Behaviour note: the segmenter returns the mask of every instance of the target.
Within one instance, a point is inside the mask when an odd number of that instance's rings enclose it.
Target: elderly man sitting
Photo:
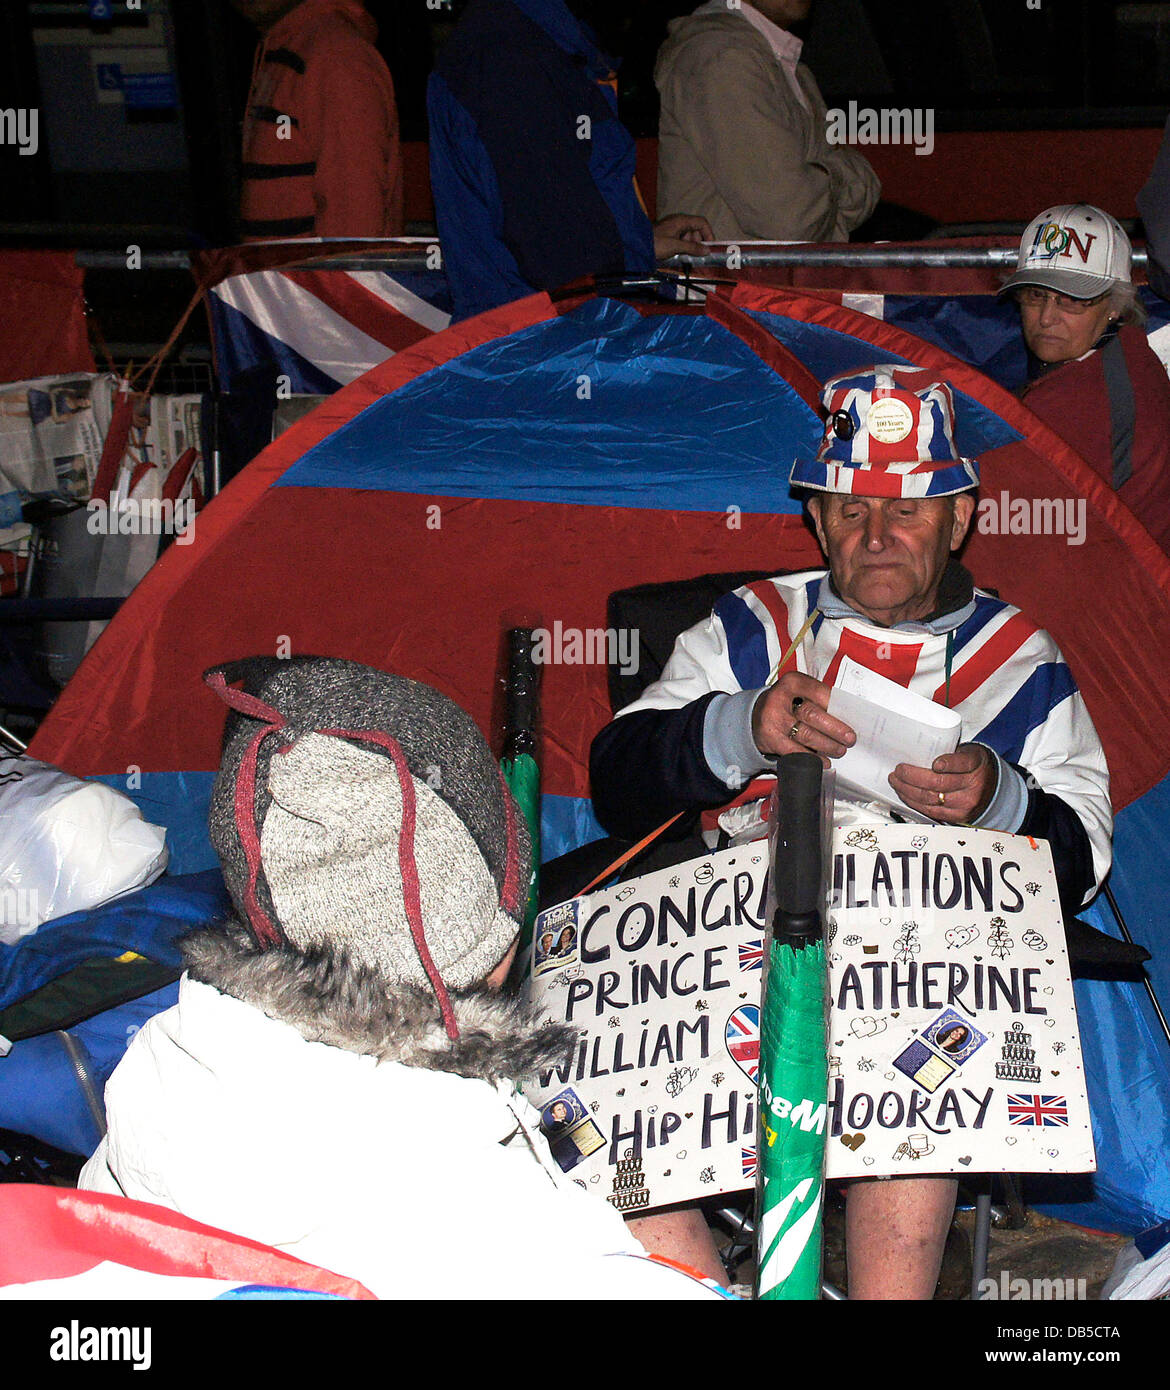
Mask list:
[[[1001,293],[1015,296],[1028,355],[1028,380],[1018,393],[1024,402],[1096,470],[1139,518],[1165,551],[1170,552],[1170,379],[1141,327],[1146,314],[1131,282],[1131,244],[1118,221],[1091,205],[1065,205],[1044,210],[1026,229],[1020,245],[1016,270],[1005,282]]]
[[[958,455],[953,442],[953,405],[950,387],[913,368],[885,364],[833,379],[824,388],[827,430],[815,459],[797,459],[790,482],[811,493],[808,506],[830,568],[750,584],[720,600],[710,618],[680,636],[660,679],[599,734],[592,749],[593,802],[600,821],[615,835],[637,837],[679,811],[711,811],[738,802],[719,817],[724,830],[742,831],[768,787],[755,781],[777,755],[811,749],[830,763],[855,741],[855,732],[827,711],[830,689],[845,655],[960,714],[963,742],[928,768],[899,765],[890,778],[892,798],[940,823],[970,824],[1049,840],[1065,910],[1072,913],[1093,894],[1110,864],[1111,812],[1105,756],[1076,684],[1052,638],[1008,603],[975,589],[968,574],[954,558],[973,519],[979,465]],[[930,1298],[936,1283],[957,1187],[952,1178],[934,1177],[852,1183],[848,1195],[849,1290],[851,1298]],[[838,818],[880,819],[881,811],[838,803]]]

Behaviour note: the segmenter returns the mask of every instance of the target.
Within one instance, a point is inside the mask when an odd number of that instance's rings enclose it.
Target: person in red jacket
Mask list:
[[[391,76],[373,43],[378,28],[360,0],[232,0],[233,7],[263,33],[256,59],[244,126],[241,234],[245,240],[307,236],[340,237],[389,237],[402,233],[402,170],[397,110]]]
[[[1029,380],[1016,394],[1108,482],[1166,552],[1170,553],[1170,379],[1143,332],[1144,311],[1130,279],[1131,247],[1123,228],[1103,210],[1084,204],[1049,208],[1032,221],[1021,240],[1017,270],[1006,280],[1001,292],[1014,294],[1029,356]]]

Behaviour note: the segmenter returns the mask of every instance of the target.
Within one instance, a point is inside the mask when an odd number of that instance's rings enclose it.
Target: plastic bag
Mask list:
[[[168,862],[164,829],[146,822],[132,799],[102,783],[80,780],[44,763],[23,756],[0,758],[0,943],[11,944],[53,918],[99,905],[152,882],[162,874]]]

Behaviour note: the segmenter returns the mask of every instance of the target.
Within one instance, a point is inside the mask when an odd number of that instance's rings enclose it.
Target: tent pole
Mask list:
[[[1143,968],[1142,976],[1145,987],[1168,1044],[1170,1046],[1170,1026],[1158,1000],[1148,975]],[[1107,882],[1104,886],[1104,892],[1113,914],[1126,942],[1132,945],[1134,941],[1110,886]]]

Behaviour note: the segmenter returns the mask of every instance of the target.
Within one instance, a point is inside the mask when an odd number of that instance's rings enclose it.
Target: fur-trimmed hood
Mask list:
[[[378,972],[333,948],[318,945],[303,951],[289,945],[263,950],[247,930],[234,921],[221,927],[199,930],[180,943],[189,976],[294,1028],[307,1040],[417,1068],[447,1072],[470,1079],[522,1081],[564,1061],[578,1041],[578,1032],[567,1025],[543,1022],[538,1012],[517,1000],[483,988],[450,994],[460,1035],[454,1042],[447,1035],[436,998],[427,990],[408,984],[387,982]]]

